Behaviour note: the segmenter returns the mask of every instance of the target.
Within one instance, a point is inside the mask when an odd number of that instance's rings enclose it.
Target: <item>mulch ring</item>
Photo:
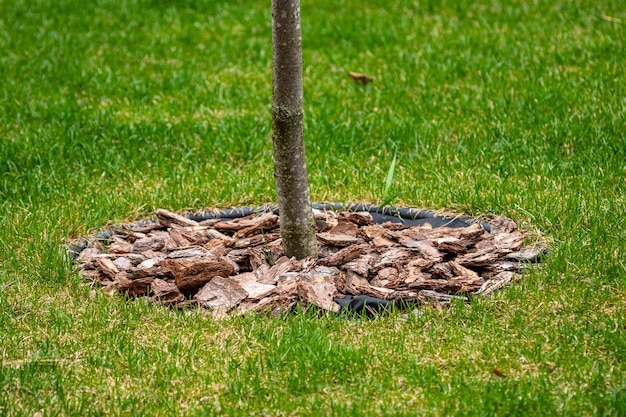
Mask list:
[[[537,264],[546,253],[545,246],[524,246],[524,236],[511,219],[500,215],[488,223],[480,223],[461,218],[442,217],[430,212],[411,209],[394,210],[367,206],[353,206],[344,211],[335,211],[333,206],[319,205],[314,209],[320,257],[298,260],[284,256],[276,210],[264,208],[181,215],[160,209],[155,212],[157,219],[103,230],[96,237],[71,247],[70,252],[83,276],[104,290],[131,297],[147,297],[152,301],[180,309],[195,306],[208,309],[217,315],[257,312],[284,313],[300,306],[314,305],[329,311],[379,311],[390,307],[429,303],[447,303],[455,299],[469,301],[469,294],[486,296],[520,277],[520,272]]]

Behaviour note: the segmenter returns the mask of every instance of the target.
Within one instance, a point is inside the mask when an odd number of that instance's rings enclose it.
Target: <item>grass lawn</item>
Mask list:
[[[506,214],[528,231],[539,231],[551,242],[552,254],[543,268],[490,298],[442,310],[425,308],[421,316],[398,314],[371,320],[347,320],[304,313],[281,318],[255,316],[217,321],[197,312],[176,312],[140,301],[130,301],[88,288],[73,269],[63,246],[67,239],[91,233],[106,225],[150,216],[156,208],[180,211],[276,202],[271,161],[271,20],[269,0],[2,0],[0,8],[0,416],[179,415],[626,415],[626,6],[618,0],[488,1],[302,0],[306,129],[312,199],[319,202],[380,202],[393,155],[398,154],[392,191],[395,205],[462,211],[468,215]],[[345,74],[349,70],[373,75],[375,83],[358,86]]]

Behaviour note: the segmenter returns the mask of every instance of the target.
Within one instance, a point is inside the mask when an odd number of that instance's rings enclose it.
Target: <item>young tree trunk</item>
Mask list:
[[[310,256],[317,257],[318,253],[315,231],[315,225],[310,198],[304,142],[301,37],[300,18],[300,0],[272,0],[273,81],[272,114],[274,169],[278,198],[281,234],[286,255],[300,259]]]

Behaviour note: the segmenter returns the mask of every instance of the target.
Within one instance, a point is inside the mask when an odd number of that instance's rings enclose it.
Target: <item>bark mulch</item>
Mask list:
[[[367,302],[374,306],[407,305],[418,303],[447,303],[454,299],[467,300],[469,294],[486,296],[521,276],[521,271],[539,262],[546,249],[541,246],[524,246],[524,236],[511,219],[500,215],[490,222],[488,229],[477,223],[464,227],[434,227],[428,223],[415,226],[392,222],[376,223],[370,212],[315,210],[320,258],[299,260],[285,257],[279,231],[279,216],[269,211],[232,219],[214,218],[200,221],[161,209],[156,211],[157,221],[116,227],[75,251],[74,257],[83,277],[105,290],[132,297],[148,297],[152,301],[176,308],[195,306],[212,310],[216,314],[244,314],[252,312],[284,313],[298,306],[314,305],[333,312]]]

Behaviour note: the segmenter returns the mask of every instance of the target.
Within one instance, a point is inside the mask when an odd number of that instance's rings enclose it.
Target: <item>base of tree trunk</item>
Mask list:
[[[320,257],[300,260],[285,257],[279,231],[279,217],[273,207],[249,208],[181,215],[164,210],[156,210],[156,219],[107,229],[70,247],[70,253],[83,277],[98,288],[130,297],[147,297],[151,300],[175,308],[200,307],[218,316],[256,312],[279,314],[313,305],[325,310],[373,313],[394,308],[414,308],[415,304],[447,304],[454,300],[468,302],[471,294],[486,296],[521,277],[523,271],[537,264],[547,252],[544,245],[524,246],[524,235],[510,218],[499,216],[482,223],[459,217],[440,216],[423,210],[379,208],[374,206],[314,205]]]

